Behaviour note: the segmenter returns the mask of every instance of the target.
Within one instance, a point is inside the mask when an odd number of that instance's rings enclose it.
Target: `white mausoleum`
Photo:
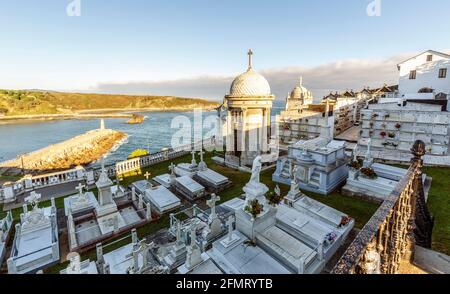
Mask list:
[[[248,53],[249,58],[247,71],[235,78],[231,85],[229,94],[225,96],[223,105],[220,114],[223,126],[222,131],[225,138],[225,148],[226,153],[225,160],[226,164],[236,166],[251,165],[255,157],[261,154],[269,151],[269,144],[271,120],[270,116],[272,107],[272,103],[275,97],[271,92],[270,86],[267,80],[253,69],[252,58],[253,53],[250,49]]]

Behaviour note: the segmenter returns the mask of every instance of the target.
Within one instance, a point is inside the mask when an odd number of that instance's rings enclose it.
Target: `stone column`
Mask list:
[[[138,239],[137,232],[135,228],[134,229],[133,228],[131,232],[132,240],[132,244],[137,244],[139,240]]]
[[[243,152],[248,151],[247,148],[246,140],[247,134],[246,135],[247,129],[247,124],[246,126],[247,118],[247,109],[243,108],[241,114],[241,140],[240,145],[241,143],[241,151]]]
[[[131,189],[132,193],[132,200],[133,202],[136,201],[136,191],[134,186],[133,185]]]
[[[146,208],[146,217],[147,221],[151,221],[152,219],[151,211],[151,207],[150,202],[148,202]]]
[[[138,210],[142,210],[143,208],[143,197],[141,193],[138,198],[139,198],[138,205]]]
[[[102,245],[103,244],[99,243],[97,245],[96,243],[96,248],[97,262],[102,263],[104,262],[103,251]]]

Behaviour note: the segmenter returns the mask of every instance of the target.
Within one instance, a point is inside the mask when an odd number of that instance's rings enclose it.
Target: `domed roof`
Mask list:
[[[248,70],[235,78],[231,85],[230,90],[229,96],[243,97],[250,96],[248,97],[267,96],[271,96],[271,90],[270,86],[268,82],[264,77],[253,70],[252,65],[252,58],[253,52],[250,50],[248,54],[249,56],[249,66]]]
[[[271,96],[271,91],[270,86],[268,82],[264,77],[253,70],[249,68],[249,70],[235,78],[230,88],[230,96]]]
[[[300,78],[300,83],[294,88],[290,94],[290,98],[293,99],[303,99],[305,95],[306,96],[309,91],[304,86],[303,88],[302,82],[302,78]]]

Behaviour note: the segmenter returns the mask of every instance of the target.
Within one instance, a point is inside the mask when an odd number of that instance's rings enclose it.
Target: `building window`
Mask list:
[[[416,77],[417,71],[415,70],[411,71],[410,72],[409,79],[411,80],[416,79]]]
[[[439,78],[443,78],[442,79],[446,78],[447,74],[447,68],[442,68],[444,69],[440,69],[439,72]]]
[[[427,55],[427,62],[429,62],[433,61],[433,55]]]

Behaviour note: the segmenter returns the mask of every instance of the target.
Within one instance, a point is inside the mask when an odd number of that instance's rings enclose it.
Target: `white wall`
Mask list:
[[[450,59],[442,56],[426,52],[424,53],[401,64],[400,63],[399,91],[400,95],[417,93],[421,88],[428,87],[434,89],[436,94],[443,92],[444,93],[450,94]],[[443,79],[438,78],[439,70],[442,68],[447,68],[447,77]],[[417,70],[417,75],[415,80],[410,80],[409,77],[411,70]],[[427,55],[433,55],[433,61],[427,62]]]

